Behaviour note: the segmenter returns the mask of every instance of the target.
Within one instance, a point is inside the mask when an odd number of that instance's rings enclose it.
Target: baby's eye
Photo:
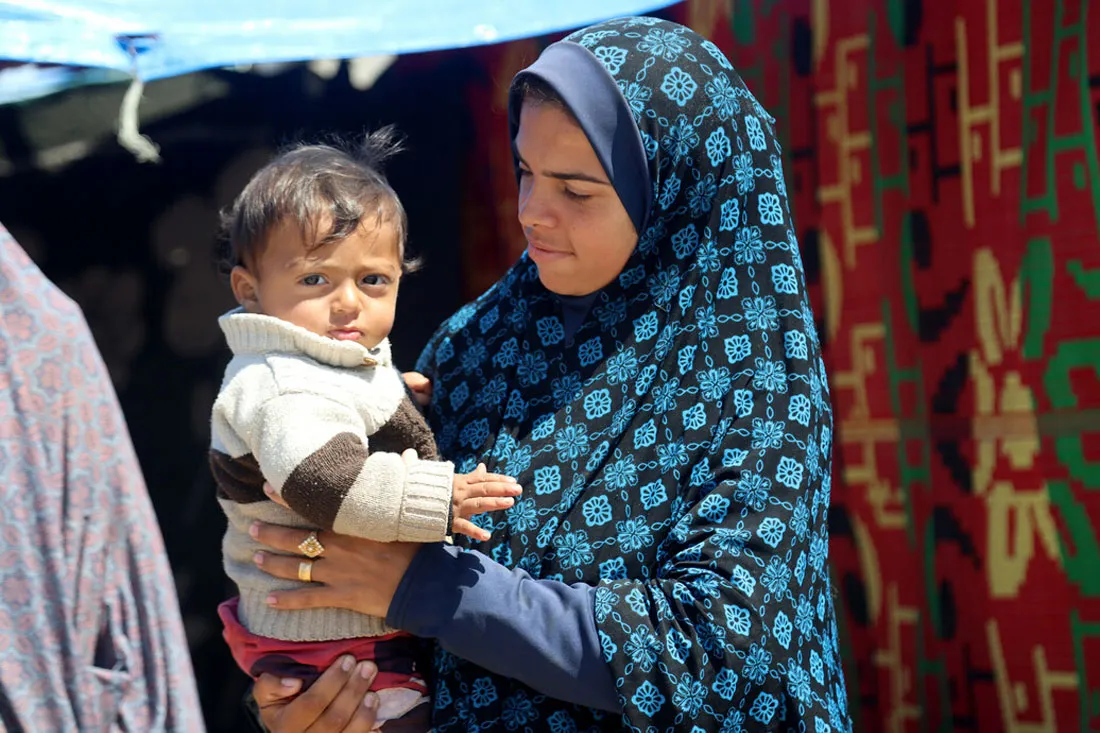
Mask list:
[[[372,286],[381,286],[388,283],[388,278],[382,275],[368,275],[363,277],[362,281],[365,285]]]
[[[324,284],[325,280],[324,277],[318,274],[311,274],[303,277],[300,281],[303,285],[314,286]]]

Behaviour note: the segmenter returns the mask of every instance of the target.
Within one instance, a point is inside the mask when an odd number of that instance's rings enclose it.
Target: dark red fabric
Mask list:
[[[372,690],[399,688],[414,689],[427,696],[428,690],[420,672],[422,648],[421,642],[411,635],[399,632],[377,637],[311,642],[284,641],[256,635],[248,631],[239,621],[237,614],[238,597],[219,604],[218,612],[224,626],[223,635],[239,667],[255,679],[264,673],[303,679],[303,692],[330,666],[342,655],[350,654],[359,661],[370,660],[378,666],[378,673],[371,687]]]

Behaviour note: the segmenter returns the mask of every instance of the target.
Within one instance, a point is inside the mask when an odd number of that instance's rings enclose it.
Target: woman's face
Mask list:
[[[537,266],[540,280],[550,291],[563,295],[582,295],[596,292],[620,275],[639,238],[633,224],[584,132],[569,114],[557,104],[523,102],[515,145],[519,158],[520,180],[518,216],[528,243],[527,254]]]

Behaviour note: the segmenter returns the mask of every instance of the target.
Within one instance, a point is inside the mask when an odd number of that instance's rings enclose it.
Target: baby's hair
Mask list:
[[[236,266],[254,267],[273,229],[289,219],[300,228],[307,251],[344,239],[353,233],[367,217],[373,216],[376,224],[391,223],[396,231],[402,271],[408,273],[418,269],[420,261],[406,257],[407,216],[401,202],[382,172],[382,163],[403,150],[402,142],[393,126],[386,126],[366,135],[357,146],[335,137],[325,144],[297,143],[284,150],[254,175],[230,208],[222,214],[222,242],[219,252],[219,269],[227,274]]]

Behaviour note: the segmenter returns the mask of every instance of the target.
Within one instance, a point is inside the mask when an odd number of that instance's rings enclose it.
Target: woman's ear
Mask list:
[[[243,266],[238,265],[233,268],[230,274],[230,283],[232,291],[238,303],[247,311],[253,313],[260,313],[261,311],[258,294],[257,282],[255,276]]]

